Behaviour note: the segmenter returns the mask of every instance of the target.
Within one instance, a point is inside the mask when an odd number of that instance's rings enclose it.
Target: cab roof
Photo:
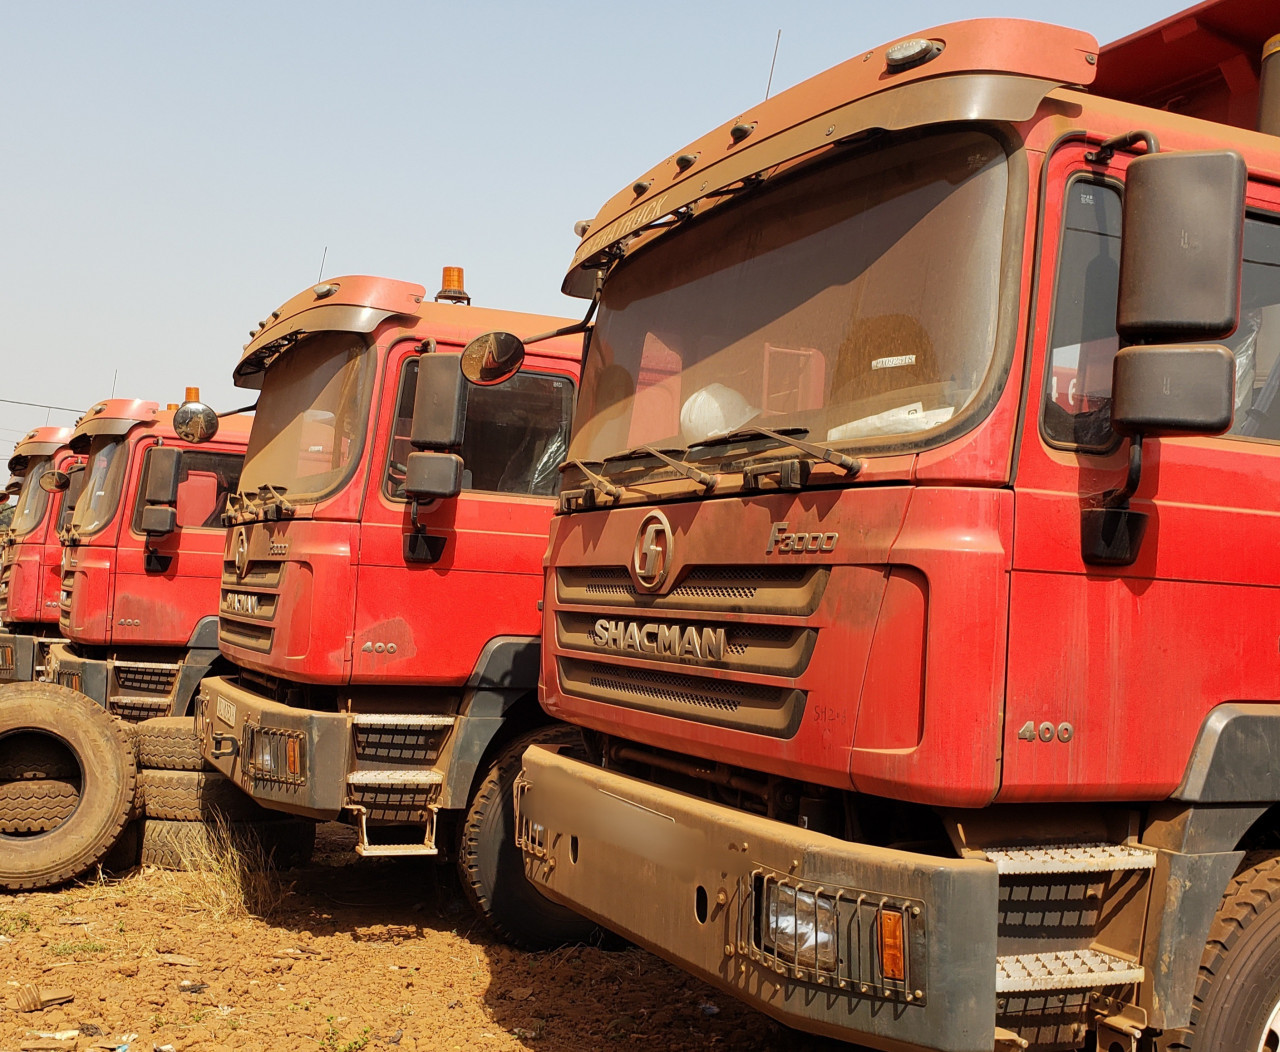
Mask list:
[[[93,406],[78,420],[67,444],[81,453],[87,449],[92,438],[97,435],[125,435],[135,427],[145,426],[167,442],[187,446],[186,442],[177,436],[172,424],[174,409],[161,409],[157,402],[132,399],[108,399]],[[247,447],[253,417],[249,414],[235,414],[220,418],[216,442]]]
[[[238,387],[260,387],[263,372],[280,352],[307,333],[330,331],[369,333],[389,319],[395,319],[409,337],[463,344],[479,334],[503,328],[525,337],[575,324],[575,319],[522,313],[432,300],[420,284],[367,275],[347,275],[326,280],[293,296],[253,330],[232,376]],[[581,355],[581,336],[554,339],[535,344],[530,353],[576,361]]]
[[[561,290],[572,295],[590,295],[594,281],[583,281],[581,267],[598,265],[600,256],[646,225],[691,208],[710,207],[719,192],[754,179],[803,155],[850,140],[874,128],[898,128],[957,119],[1027,120],[1048,91],[1061,86],[1088,86],[1095,77],[1098,47],[1094,37],[1081,31],[1020,19],[976,19],[935,27],[866,51],[744,111],[652,168],[611,198],[588,226]],[[896,53],[915,40],[931,46],[917,62],[899,62]]]
[[[12,475],[24,475],[32,458],[49,456],[69,443],[72,433],[72,428],[47,426],[33,429],[15,443],[14,452],[7,464]]]

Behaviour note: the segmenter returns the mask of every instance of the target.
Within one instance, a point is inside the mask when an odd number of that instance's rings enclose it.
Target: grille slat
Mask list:
[[[556,571],[557,602],[563,606],[624,606],[656,610],[702,610],[713,613],[722,612],[807,616],[815,612],[831,573],[826,566],[703,566],[691,568],[665,595],[654,595],[638,590],[625,566],[561,567]]]
[[[779,737],[791,737],[799,727],[807,693],[795,689],[568,658],[558,660],[560,684],[568,693],[591,700]]]

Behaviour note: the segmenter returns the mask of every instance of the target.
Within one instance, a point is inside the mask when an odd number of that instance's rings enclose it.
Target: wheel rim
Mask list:
[[[1277,1052],[1280,1048],[1280,1000],[1273,1008],[1265,1025],[1258,1047],[1256,1052]]]

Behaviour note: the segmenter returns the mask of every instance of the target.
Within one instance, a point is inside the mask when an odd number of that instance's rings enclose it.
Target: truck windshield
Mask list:
[[[52,466],[51,458],[43,457],[31,459],[14,508],[10,528],[12,536],[21,537],[31,532],[43,519],[48,503],[49,494],[39,484],[39,477]]]
[[[76,526],[81,537],[93,534],[103,529],[112,519],[118,506],[128,462],[128,443],[120,436],[94,436],[90,447],[84,477],[84,484],[71,519],[72,525]]]
[[[726,204],[626,259],[607,279],[584,370],[569,457],[591,462],[645,444],[672,449],[730,433],[749,422],[771,429],[803,429],[811,441],[900,447],[922,442],[971,407],[993,361],[1008,176],[1004,152],[990,136],[966,130],[884,145]]]
[[[318,500],[339,488],[361,453],[369,404],[374,358],[359,335],[331,332],[310,336],[287,350],[267,368],[239,486],[241,494],[257,495],[262,486],[287,497],[290,502]]]

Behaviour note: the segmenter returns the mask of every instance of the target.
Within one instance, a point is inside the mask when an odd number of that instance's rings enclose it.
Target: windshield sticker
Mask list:
[[[871,361],[871,370],[893,368],[903,366],[914,365],[916,362],[916,354],[903,355],[879,358]]]

